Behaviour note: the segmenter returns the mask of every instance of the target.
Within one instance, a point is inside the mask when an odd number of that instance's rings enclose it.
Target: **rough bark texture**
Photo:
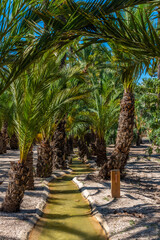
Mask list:
[[[124,168],[127,162],[129,155],[130,147],[132,142],[133,136],[134,116],[134,97],[133,93],[128,91],[129,92],[125,92],[121,101],[121,108],[120,112],[118,129],[115,147],[108,162],[104,164],[99,174],[102,178],[107,179],[110,177],[110,170],[113,169],[120,169],[121,173],[121,176],[123,176],[124,170]]]
[[[73,153],[73,138],[70,136],[67,140],[67,146],[69,150],[68,149],[70,155],[71,154]]]
[[[3,201],[1,210],[5,212],[15,212],[19,211],[20,207],[21,204],[23,199],[24,193],[28,179],[28,173],[29,173],[28,169],[24,164],[20,163],[11,162],[11,165],[9,173],[9,182],[8,187],[4,201]]]
[[[34,188],[34,183],[33,168],[33,152],[32,145],[28,153],[27,157],[26,164],[29,170],[29,177],[26,188],[28,190],[33,190]]]
[[[68,159],[72,153],[73,151],[73,144],[72,137],[68,137],[70,138],[65,138],[65,158]]]
[[[92,133],[88,132],[87,132],[84,137],[84,139],[88,146],[89,146],[92,141]]]
[[[3,141],[3,153],[6,153],[7,151],[7,134],[8,136],[7,131],[7,126],[8,126],[7,122],[4,122],[2,129]]]
[[[140,131],[137,131],[136,144],[136,146],[140,146],[141,142],[141,136],[139,132]]]
[[[90,153],[91,155],[96,156],[97,152],[96,141],[96,134],[92,131],[91,130],[91,135],[90,148]]]
[[[99,167],[104,165],[107,161],[106,148],[106,143],[104,138],[101,138],[101,140],[98,136],[97,138],[96,141],[96,147],[97,151],[96,152],[97,159],[96,162],[98,167],[99,165]]]
[[[43,140],[38,150],[38,154],[37,167],[37,176],[43,178],[50,177],[52,173],[53,163],[53,155],[52,146],[51,148],[49,140]]]
[[[13,150],[17,150],[19,147],[18,143],[18,139],[15,133],[11,136],[10,141],[10,148]]]
[[[65,122],[66,124],[65,120],[62,120],[57,126],[56,130],[55,130],[52,143],[53,149],[53,168],[56,169],[66,169],[67,167],[65,153]]]
[[[84,162],[84,158],[85,159],[89,158],[89,152],[88,147],[85,141],[83,140],[79,140],[78,145],[78,151],[81,161]]]
[[[0,134],[0,154],[3,154],[3,135],[1,131]]]

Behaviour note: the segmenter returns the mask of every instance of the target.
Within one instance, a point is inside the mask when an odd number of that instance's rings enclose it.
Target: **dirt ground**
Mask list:
[[[155,240],[153,239],[160,240],[160,165],[159,163],[160,155],[158,155],[154,152],[150,157],[145,154],[147,148],[150,144],[144,143],[146,144],[139,147],[132,147],[130,154],[130,159],[127,165],[127,174],[125,180],[121,180],[121,197],[117,199],[111,198],[111,192],[110,190],[111,186],[110,181],[102,181],[94,180],[95,178],[91,176],[86,178],[85,176],[78,177],[78,180],[83,182],[84,186],[84,190],[87,189],[96,202],[96,205],[99,211],[103,214],[104,218],[107,222],[109,227],[110,239],[113,240],[127,240],[129,239],[148,240],[146,239]],[[112,151],[113,147],[112,145],[111,147],[107,149],[108,153]]]

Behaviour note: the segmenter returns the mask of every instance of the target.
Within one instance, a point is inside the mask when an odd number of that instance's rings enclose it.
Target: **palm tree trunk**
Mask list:
[[[53,145],[53,168],[56,169],[65,169],[67,168],[65,152],[65,120],[62,120],[57,126],[57,127],[54,133],[52,145]]]
[[[73,138],[70,136],[67,142],[67,145],[69,150],[69,154],[72,154],[73,152]]]
[[[68,159],[69,159],[71,154],[72,154],[73,150],[72,138],[71,137],[67,138],[66,136],[65,141],[65,158]]]
[[[15,133],[11,136],[10,141],[10,148],[13,150],[17,150],[19,147],[18,143],[18,139]]]
[[[27,157],[26,164],[29,170],[29,178],[27,183],[26,190],[33,190],[34,188],[34,183],[33,168],[33,148],[32,145],[28,153]]]
[[[91,140],[90,147],[91,155],[96,156],[97,154],[96,140],[96,135],[92,130],[91,133]]]
[[[140,146],[141,142],[141,136],[138,130],[137,131],[136,142],[136,146]]]
[[[97,135],[96,143],[96,147],[97,151],[96,150],[97,161],[96,159],[97,166],[100,166],[98,167],[105,165],[103,164],[107,162],[106,147],[106,143],[104,138],[102,138],[100,139]]]
[[[52,146],[51,148],[49,140],[43,140],[38,150],[38,154],[37,167],[37,176],[42,178],[46,178],[51,176],[52,172],[53,164],[53,155]]]
[[[79,140],[78,145],[79,155],[82,162],[84,162],[84,159],[88,159],[89,157],[89,152],[88,147],[85,141],[83,140]]]
[[[1,131],[0,134],[0,154],[3,154],[3,135]]]
[[[9,182],[8,187],[4,201],[3,201],[1,210],[5,212],[15,212],[19,211],[23,198],[25,189],[26,189],[26,185],[28,180],[28,176],[29,172],[27,166],[22,163],[11,162],[11,165],[9,173]]]
[[[6,153],[7,151],[7,126],[8,126],[7,122],[4,122],[2,129],[3,141],[3,153]]]
[[[101,169],[99,174],[102,178],[107,179],[110,177],[110,170],[113,169],[120,169],[121,173],[121,176],[124,172],[124,169],[128,159],[129,155],[130,147],[132,142],[133,136],[134,116],[134,96],[132,92],[132,91],[127,90],[129,91],[124,91],[124,94],[121,103],[121,107],[119,119],[118,129],[115,147],[107,164],[106,162]]]

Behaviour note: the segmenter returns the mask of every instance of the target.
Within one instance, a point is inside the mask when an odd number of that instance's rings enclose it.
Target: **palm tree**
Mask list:
[[[53,168],[56,169],[65,169],[67,168],[65,152],[65,141],[66,137],[65,130],[65,119],[61,119],[63,120],[57,121],[55,130],[52,138],[53,156]]]
[[[132,54],[137,56],[141,59],[149,58],[148,60],[159,56],[159,52],[158,48],[159,42],[157,27],[153,18],[155,19],[153,12],[157,11],[155,4],[151,3],[155,1],[125,1],[118,3],[115,1],[100,1],[95,3],[95,5],[92,1],[84,2],[79,2],[70,0],[69,3],[69,10],[65,8],[64,12],[68,11],[68,20],[67,25],[63,27],[64,35],[64,41],[68,41],[65,37],[71,36],[67,39],[70,40],[77,38],[80,36],[87,36],[87,40],[83,41],[83,47],[87,46],[94,43],[114,42],[119,46],[123,47],[123,51],[132,53]],[[131,7],[137,4],[143,4],[135,8]],[[125,15],[128,15],[128,20],[130,21],[125,21]],[[63,37],[61,43],[63,45]],[[151,2],[150,4],[144,4]]]
[[[124,174],[124,168],[127,162],[129,156],[129,152],[133,137],[134,115],[134,101],[133,84],[134,82],[137,78],[143,72],[144,68],[143,63],[137,62],[138,61],[130,56],[131,55],[128,56],[123,53],[119,52],[119,49],[117,52],[117,47],[115,48],[112,44],[112,49],[114,50],[114,54],[113,57],[114,61],[118,60],[120,69],[120,73],[123,84],[124,89],[123,98],[122,97],[120,108],[121,108],[119,118],[118,128],[115,147],[112,153],[108,162],[108,163],[104,164],[100,172],[101,177],[106,179],[110,177],[110,170],[113,169],[119,169],[121,170],[121,174]]]
[[[69,110],[71,105],[68,103],[84,98],[86,93],[87,95],[88,89],[83,87],[82,83],[77,86],[70,84],[70,80],[74,81],[81,78],[81,69],[79,66],[71,67],[67,64],[66,67],[60,68],[59,66],[61,63],[61,55],[56,65],[53,61],[48,65],[47,69],[48,75],[52,75],[52,79],[59,79],[51,86],[50,91],[44,103],[44,109],[48,108],[46,119],[47,119],[46,123],[41,130],[43,136],[43,140],[39,150],[39,154],[37,166],[37,175],[40,177],[45,177],[50,175],[52,168],[48,168],[46,163],[49,158],[52,162],[52,155],[53,155],[53,162],[47,165],[51,166],[52,163],[55,168],[66,168],[65,151],[65,116]],[[52,105],[59,104],[59,108],[57,108],[57,113],[53,117],[52,110],[53,109]],[[49,119],[48,114],[51,114]],[[51,156],[51,157],[44,157],[46,156]]]
[[[10,146],[11,150],[18,150],[19,146],[18,141],[18,139],[15,133],[13,133],[10,138]]]
[[[12,121],[11,111],[12,105],[11,95],[9,91],[5,91],[0,97],[0,106],[1,110],[0,115],[0,121],[1,135],[3,143],[3,146],[1,148],[1,153],[6,153],[7,149],[8,137],[9,139],[8,132],[8,128],[10,124]]]
[[[32,189],[34,188],[33,171],[33,162],[32,143],[34,138],[46,120],[42,117],[46,110],[43,107],[43,102],[47,95],[50,85],[51,77],[45,76],[45,67],[43,67],[43,76],[41,73],[41,78],[39,78],[39,74],[46,59],[42,61],[41,69],[36,66],[31,69],[15,82],[12,85],[12,90],[14,106],[15,111],[14,114],[14,118],[15,130],[18,137],[20,153],[20,159],[18,163],[12,163],[9,176],[10,176],[8,188],[4,201],[2,205],[2,210],[10,212],[18,211],[23,198],[24,192],[26,188]],[[58,104],[54,104],[52,112],[56,109]]]
[[[89,156],[88,146],[86,135],[90,135],[95,136],[95,143],[90,144],[93,146],[93,144],[97,150],[93,152],[97,157],[97,165],[100,166],[107,162],[106,153],[106,146],[105,135],[106,131],[110,129],[118,119],[119,100],[118,97],[120,93],[119,89],[115,87],[115,78],[111,69],[97,71],[98,65],[101,69],[101,61],[99,61],[99,66],[97,61],[93,61],[93,56],[95,56],[95,52],[93,48],[89,58],[91,63],[85,64],[85,67],[87,64],[88,79],[88,83],[93,87],[94,91],[87,100],[78,103],[78,105],[74,105],[70,113],[70,117],[73,121],[67,122],[68,126],[69,132],[72,135],[79,138],[78,146],[79,150],[79,154],[82,161],[84,160],[85,155]],[[97,62],[97,66],[94,68],[93,62]],[[105,56],[105,48],[101,49]],[[102,70],[106,64],[102,64]],[[103,55],[101,59],[104,59]]]
[[[143,80],[136,89],[135,94],[136,92],[135,97],[136,101],[135,108],[137,117],[137,121],[136,122],[138,126],[139,129],[146,134],[150,141],[152,141],[155,145],[159,146],[159,100],[160,82],[158,78],[154,77],[151,78],[146,79],[144,78]]]

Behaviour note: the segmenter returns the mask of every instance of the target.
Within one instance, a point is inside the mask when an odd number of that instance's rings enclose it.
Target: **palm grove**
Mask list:
[[[159,68],[160,43],[159,39],[158,12],[159,1],[147,1],[143,0],[128,1],[80,1],[30,1],[20,0],[18,1],[1,1],[0,6],[1,17],[0,32],[0,120],[1,124],[0,141],[0,154],[6,153],[8,147],[12,149],[20,149],[19,161],[11,163],[9,174],[9,184],[1,210],[8,212],[14,212],[19,210],[26,189],[34,190],[34,176],[42,178],[49,177],[54,169],[64,169],[68,167],[68,161],[74,147],[78,147],[79,155],[81,160],[95,156],[97,165],[99,169],[99,177],[107,179],[110,177],[110,169],[120,168],[122,178],[125,176],[125,168],[129,155],[130,147],[134,139],[139,145],[142,132],[147,133],[151,141],[159,135],[159,74],[156,74]],[[37,141],[39,144],[36,171],[33,167],[33,147]],[[139,83],[138,79],[144,71],[149,72],[152,78]],[[106,146],[112,143],[116,144],[112,153],[107,157]],[[158,150],[159,139],[155,143]]]

